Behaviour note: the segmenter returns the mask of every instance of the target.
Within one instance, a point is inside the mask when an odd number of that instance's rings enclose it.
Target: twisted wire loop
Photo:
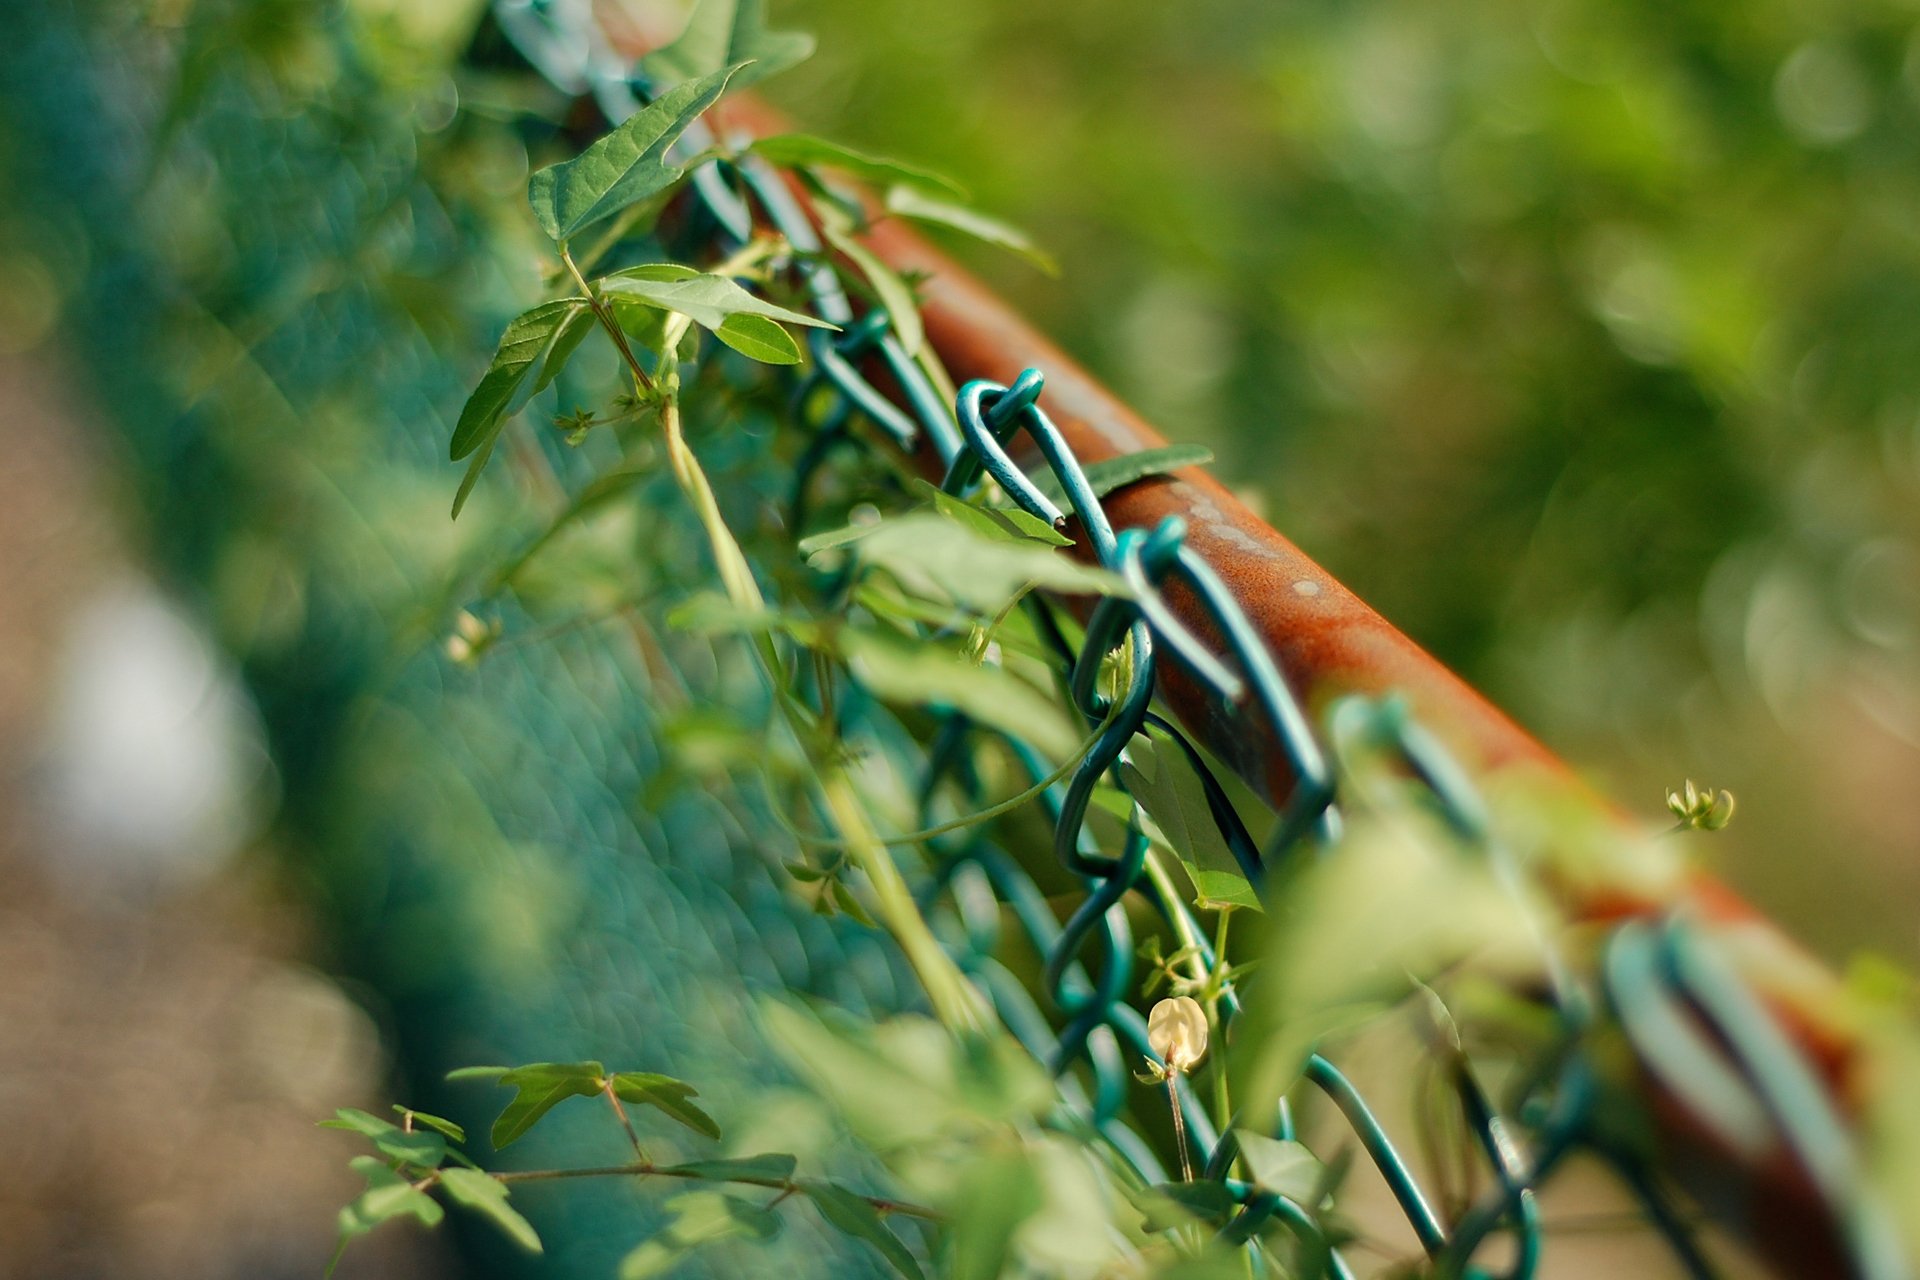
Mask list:
[[[1167,1180],[1159,1155],[1125,1120],[1129,1053],[1153,1058],[1144,1017],[1129,1004],[1136,955],[1123,899],[1137,892],[1211,972],[1216,958],[1191,909],[1148,874],[1149,840],[1135,801],[1115,852],[1104,851],[1087,821],[1096,786],[1128,791],[1121,767],[1137,734],[1165,740],[1195,772],[1222,840],[1264,902],[1268,872],[1305,850],[1335,852],[1342,831],[1330,758],[1370,751],[1412,782],[1466,855],[1486,859],[1498,882],[1518,891],[1520,869],[1493,837],[1485,805],[1466,773],[1396,699],[1344,698],[1330,709],[1323,743],[1260,635],[1213,568],[1189,548],[1177,517],[1148,530],[1114,528],[1086,471],[1042,407],[1043,373],[1029,368],[1010,385],[970,381],[950,407],[877,306],[858,314],[824,257],[814,226],[778,171],[697,121],[678,144],[683,161],[723,140],[738,154],[694,171],[692,193],[722,248],[744,244],[762,224],[783,236],[816,315],[840,328],[810,332],[812,365],[793,387],[793,417],[811,433],[792,478],[793,527],[803,526],[810,482],[833,450],[858,445],[852,422],[864,418],[892,447],[937,458],[945,494],[973,494],[989,481],[1010,503],[1058,528],[1074,521],[1097,563],[1124,578],[1131,592],[1099,600],[1076,649],[1044,599],[1024,601],[1064,673],[1068,700],[1098,734],[1069,778],[1040,793],[1058,862],[1081,882],[1086,895],[1062,925],[1033,877],[978,824],[927,839],[934,863],[917,895],[959,963],[1015,1038],[1056,1075],[1066,1118],[1105,1139],[1146,1185]],[[1558,1015],[1558,1051],[1519,1095],[1520,1124],[1496,1110],[1457,1041],[1432,1047],[1494,1184],[1449,1226],[1357,1088],[1323,1055],[1309,1054],[1302,1078],[1330,1100],[1379,1172],[1438,1275],[1489,1276],[1474,1260],[1491,1237],[1511,1237],[1505,1280],[1527,1280],[1539,1269],[1544,1243],[1536,1191],[1575,1148],[1586,1148],[1613,1166],[1690,1276],[1714,1271],[1644,1156],[1617,1149],[1591,1124],[1600,1086],[1588,1042],[1604,1002],[1647,1068],[1731,1144],[1783,1141],[1806,1167],[1846,1234],[1859,1275],[1894,1280],[1909,1274],[1886,1217],[1862,1193],[1856,1149],[1816,1071],[1753,995],[1677,915],[1620,924],[1605,944],[1597,994],[1577,979],[1543,936],[1549,1003]],[[1197,746],[1152,706],[1159,663],[1175,661],[1242,725],[1266,725],[1297,782],[1263,847],[1256,842]],[[530,63],[560,90],[592,96],[612,124],[639,108],[647,86],[596,30],[589,0],[495,0],[498,23]],[[1241,1129],[1296,1136],[1288,1102],[1266,1117],[1237,1116],[1222,1134],[1184,1078],[1177,1079],[1178,1103],[1211,1180],[1221,1182],[1239,1206],[1219,1236],[1239,1244],[1276,1221],[1297,1237],[1319,1273],[1346,1280],[1354,1270],[1322,1229],[1318,1209],[1233,1176]],[[920,766],[919,818],[930,827],[942,788],[982,799],[971,746],[984,729],[953,712],[942,716]],[[1045,959],[1041,1002],[1000,959],[1003,913]],[[1225,652],[1215,654],[1167,603],[1174,584],[1197,605]],[[1050,776],[1049,763],[1024,741],[1003,742],[1035,784]],[[1023,434],[1065,507],[1009,451]],[[869,361],[883,365],[897,389],[890,399],[860,371]],[[1126,680],[1111,696],[1099,691],[1100,675],[1116,658]],[[1238,1018],[1240,998],[1230,984],[1220,997],[1223,1019]]]

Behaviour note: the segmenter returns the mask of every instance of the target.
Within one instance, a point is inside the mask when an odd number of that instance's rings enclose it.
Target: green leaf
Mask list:
[[[479,1079],[491,1081],[497,1080],[512,1069],[507,1067],[482,1065],[455,1069],[446,1073],[444,1079],[449,1082],[458,1082]]]
[[[840,1109],[858,1139],[893,1150],[937,1145],[956,1132],[975,1134],[986,1124],[1029,1120],[1054,1106],[1055,1092],[1048,1074],[1010,1036],[1000,1035],[959,1045],[931,1018],[908,1016],[862,1026],[831,1026],[818,1017],[771,1002],[763,1008],[768,1030],[790,1064]]]
[[[445,1217],[441,1206],[382,1161],[372,1156],[359,1156],[349,1162],[349,1168],[366,1179],[367,1186],[360,1196],[340,1210],[337,1221],[339,1244],[326,1270],[330,1276],[349,1242],[396,1218],[412,1216],[428,1227],[436,1226]]]
[[[1037,587],[1068,594],[1131,595],[1131,590],[1119,575],[1074,560],[1053,547],[1029,540],[1010,541],[996,533],[983,533],[967,517],[951,518],[939,512],[922,510],[862,528],[836,544],[809,540],[802,548],[814,553],[832,546],[850,546],[861,563],[885,570],[908,594],[950,603],[986,616],[994,614],[1023,589]]]
[[[614,1094],[624,1101],[655,1107],[681,1123],[713,1139],[721,1137],[719,1127],[703,1110],[689,1100],[698,1094],[696,1089],[682,1081],[661,1074],[640,1072],[621,1072],[612,1077]]]
[[[831,550],[856,541],[872,532],[878,524],[855,524],[835,530],[821,532],[801,539],[797,546],[802,555],[809,557],[823,551]]]
[[[1059,275],[1058,265],[1050,255],[1037,247],[1025,233],[1009,224],[969,208],[931,197],[912,186],[900,185],[889,190],[886,199],[886,209],[895,215],[957,231],[988,244],[1016,253],[1049,275]]]
[[[832,1183],[807,1179],[800,1185],[828,1222],[843,1232],[871,1244],[902,1275],[911,1280],[924,1280],[924,1274],[913,1255],[885,1224],[879,1212],[863,1198]]]
[[[1251,1180],[1263,1190],[1284,1196],[1310,1210],[1316,1209],[1326,1169],[1307,1147],[1296,1141],[1277,1140],[1257,1133],[1242,1130],[1237,1133],[1241,1155],[1251,1175]]]
[[[397,1126],[390,1122],[355,1108],[342,1108],[336,1110],[334,1118],[319,1123],[318,1127],[356,1132],[371,1138],[388,1131],[396,1130]]]
[[[666,328],[670,313],[650,303],[617,294],[603,294],[603,298],[621,329],[630,339],[630,345],[637,351],[659,352],[663,349],[666,339]]]
[[[816,43],[811,35],[795,32],[772,32],[765,28],[765,0],[703,0],[696,7],[685,29],[674,41],[640,60],[640,70],[661,90],[729,66],[740,66],[734,87],[742,87],[789,68],[811,56]]]
[[[916,356],[925,344],[924,328],[916,298],[905,281],[861,242],[854,233],[852,219],[843,211],[829,204],[816,204],[822,230],[833,247],[854,263],[871,287],[887,313],[895,334],[909,356]]]
[[[815,621],[798,614],[768,609],[756,610],[744,609],[718,591],[702,591],[674,606],[666,615],[668,626],[700,635],[759,634],[778,633],[790,635],[801,643],[813,647],[822,643],[822,628]]]
[[[536,1253],[543,1252],[542,1243],[531,1224],[507,1203],[509,1192],[504,1184],[490,1175],[474,1170],[454,1168],[442,1172],[441,1183],[451,1200],[488,1218],[505,1234],[526,1250]]]
[[[1233,1092],[1247,1114],[1262,1114],[1297,1077],[1314,1045],[1367,1024],[1438,975],[1463,964],[1500,982],[1531,982],[1540,962],[1538,904],[1504,884],[1486,859],[1463,855],[1459,839],[1436,814],[1414,803],[1410,793],[1382,789],[1372,800],[1349,810],[1339,857],[1308,861],[1289,874],[1286,886],[1287,921],[1262,961],[1260,1000],[1248,1002],[1237,1043],[1258,1047],[1228,1064],[1240,1075]],[[1381,807],[1405,796],[1404,806],[1384,812]]]
[[[895,704],[944,706],[1022,739],[1056,759],[1064,759],[1078,748],[1081,735],[1067,719],[1057,698],[1033,687],[1001,668],[977,665],[935,644],[917,644],[883,633],[843,630],[835,640],[853,675],[878,698]]]
[[[734,1180],[775,1185],[790,1181],[797,1166],[796,1157],[783,1153],[769,1153],[751,1156],[723,1158],[690,1162],[672,1166],[666,1171],[718,1181]]]
[[[1206,465],[1214,460],[1211,450],[1195,444],[1174,444],[1098,461],[1084,466],[1084,474],[1095,497],[1104,498],[1115,491],[1143,479],[1189,466]],[[1033,475],[1034,484],[1064,510],[1069,508],[1064,490],[1051,470],[1047,469]]]
[[[1135,1194],[1135,1202],[1145,1215],[1144,1229],[1149,1232],[1158,1232],[1189,1225],[1197,1222],[1217,1227],[1224,1224],[1236,1210],[1237,1205],[1231,1193],[1224,1184],[1214,1181],[1161,1183]]]
[[[447,1156],[446,1137],[436,1132],[407,1132],[390,1122],[357,1109],[344,1108],[337,1111],[334,1119],[322,1122],[320,1127],[346,1130],[358,1133],[370,1139],[377,1150],[393,1160],[425,1168],[436,1168]]]
[[[532,387],[533,395],[545,389],[558,377],[582,341],[595,327],[597,320],[590,307],[581,306],[562,322],[544,358],[540,363]]]
[[[714,332],[721,342],[744,355],[765,364],[788,365],[798,364],[802,357],[801,349],[791,334],[777,322],[767,317],[744,313],[728,315]]]
[[[450,513],[450,518],[457,520],[493,453],[499,437],[495,431],[472,456],[457,489]]]
[[[583,229],[673,185],[683,176],[683,169],[666,162],[667,153],[687,127],[718,99],[739,66],[726,66],[668,90],[574,158],[536,171],[529,180],[528,197],[539,225],[555,242],[565,242]]]
[[[537,1063],[507,1070],[496,1078],[498,1084],[517,1089],[516,1095],[493,1125],[489,1141],[498,1151],[523,1136],[558,1103],[573,1096],[592,1096],[604,1090],[605,1079],[601,1063],[589,1061],[574,1063]]]
[[[997,1280],[1003,1273],[1015,1233],[1039,1208],[1045,1195],[1038,1176],[1024,1151],[984,1158],[962,1173],[952,1198],[952,1229],[947,1234],[952,1247],[951,1280]]]
[[[404,1132],[396,1128],[390,1133],[374,1138],[375,1148],[391,1159],[423,1168],[437,1168],[449,1153],[444,1135],[429,1131]]]
[[[915,477],[910,480],[910,488],[927,500],[942,514],[996,541],[1033,541],[1056,547],[1074,546],[1073,540],[1044,520],[1022,509],[979,506],[965,499],[945,492],[925,479]]]
[[[730,317],[738,315],[760,316],[785,323],[829,329],[838,327],[823,320],[767,302],[726,277],[699,272],[673,264],[646,264],[611,273],[595,283],[605,293],[683,314],[705,328],[719,331]]]
[[[877,928],[877,923],[843,879],[835,878],[828,884],[828,891],[835,906],[842,912],[864,927]]]
[[[892,159],[870,155],[830,140],[807,134],[784,134],[755,141],[749,150],[782,167],[812,167],[836,169],[877,186],[900,184],[938,191],[954,199],[964,199],[968,193],[950,178],[930,170]]]
[[[648,1280],[672,1270],[689,1251],[702,1244],[739,1235],[768,1239],[778,1231],[779,1219],[769,1210],[721,1192],[703,1190],[678,1196],[667,1202],[676,1219],[660,1234],[640,1244],[623,1259],[619,1269],[619,1280]]]
[[[584,334],[583,317],[590,323],[591,314],[585,298],[570,298],[544,303],[519,315],[508,324],[486,373],[465,403],[450,442],[449,455],[454,462],[491,442],[503,421],[521,409],[537,390],[549,383]]]
[[[1201,781],[1176,747],[1161,745],[1141,733],[1130,742],[1120,770],[1129,791],[1153,821],[1149,836],[1158,836],[1185,869],[1201,905],[1210,909],[1227,906],[1262,909],[1258,898],[1214,820]]]
[[[466,1138],[463,1127],[448,1119],[395,1104],[393,1110],[403,1116],[411,1116],[414,1123],[436,1131],[455,1142],[465,1142]]]

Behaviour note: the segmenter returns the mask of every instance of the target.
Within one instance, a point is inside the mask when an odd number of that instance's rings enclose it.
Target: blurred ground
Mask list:
[[[99,465],[85,411],[46,357],[0,358],[0,674],[0,1132],[8,1138],[4,1174],[0,1174],[0,1277],[313,1277],[332,1251],[334,1212],[359,1190],[345,1166],[352,1144],[313,1124],[342,1104],[380,1105],[382,1053],[374,1027],[335,985],[300,961],[309,938],[303,918],[253,864],[224,848],[158,868],[127,860],[128,842],[103,835],[88,848],[75,838],[90,830],[63,807],[47,728],[60,703],[74,704],[64,662],[72,630],[104,600],[124,599],[137,573],[108,513],[109,469]],[[360,1243],[339,1274],[431,1276],[442,1268],[426,1239],[398,1230]]]

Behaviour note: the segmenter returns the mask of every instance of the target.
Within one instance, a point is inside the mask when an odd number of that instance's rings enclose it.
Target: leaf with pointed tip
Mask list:
[[[680,37],[641,60],[640,71],[660,90],[730,66],[741,66],[734,84],[740,88],[791,67],[811,56],[815,46],[814,38],[806,33],[769,31],[765,26],[765,0],[700,0]]]
[[[490,1136],[491,1145],[498,1150],[523,1136],[558,1103],[573,1096],[591,1096],[602,1091],[606,1084],[601,1063],[588,1061],[575,1063],[535,1063],[508,1070],[497,1077],[497,1084],[517,1089],[516,1095],[493,1125]]]
[[[924,328],[916,298],[905,281],[856,237],[851,219],[845,212],[826,204],[816,205],[823,231],[831,244],[860,270],[888,315],[896,336],[910,357],[918,354],[924,344]]]
[[[671,1272],[693,1248],[718,1240],[743,1235],[767,1240],[779,1231],[780,1221],[777,1215],[760,1206],[718,1191],[702,1190],[681,1195],[667,1202],[675,1218],[665,1229],[636,1247],[622,1260],[618,1272],[619,1280],[645,1280]]]
[[[529,179],[528,198],[540,227],[556,242],[566,241],[585,228],[673,185],[685,172],[667,160],[666,155],[685,129],[717,100],[739,67],[733,64],[671,88],[574,158],[539,170]]]
[[[604,295],[633,299],[647,305],[683,314],[706,329],[719,330],[732,315],[750,315],[790,324],[832,329],[838,327],[812,316],[785,308],[760,298],[726,277],[694,271],[674,264],[647,264],[611,273],[595,283]]]
[[[782,1184],[790,1180],[797,1166],[796,1157],[783,1153],[767,1153],[753,1156],[723,1158],[685,1163],[669,1167],[666,1172],[719,1181],[739,1181],[771,1185]]]
[[[1205,465],[1213,461],[1214,455],[1207,447],[1194,444],[1172,444],[1088,463],[1084,468],[1085,478],[1095,497],[1103,498],[1114,491],[1152,476],[1166,474],[1185,467]],[[1064,510],[1069,508],[1064,489],[1050,468],[1031,476],[1036,487]]]
[[[338,1245],[325,1273],[330,1276],[351,1239],[371,1232],[385,1222],[404,1216],[413,1216],[426,1226],[435,1226],[445,1217],[441,1206],[382,1161],[372,1156],[359,1156],[349,1162],[349,1167],[367,1180],[367,1186],[360,1196],[340,1210],[338,1217]]]
[[[1263,1190],[1284,1196],[1310,1210],[1318,1209],[1318,1195],[1326,1169],[1309,1149],[1297,1141],[1277,1140],[1254,1132],[1242,1130],[1237,1134],[1241,1155],[1255,1184]]]
[[[967,207],[934,198],[912,186],[898,184],[887,193],[886,204],[887,212],[917,221],[954,230],[991,245],[1008,250],[1026,259],[1047,274],[1057,276],[1060,268],[1052,256],[1036,246],[1026,233],[1005,222]]]
[[[959,184],[936,172],[890,158],[874,156],[826,139],[806,134],[785,134],[754,141],[750,150],[781,167],[834,168],[876,186],[907,185],[941,192],[953,199],[964,199],[967,193]]]
[[[729,316],[713,331],[718,339],[729,347],[761,363],[777,365],[797,365],[802,357],[798,343],[778,322],[767,317],[745,313],[736,313]]]
[[[813,1201],[823,1217],[832,1225],[848,1235],[864,1240],[878,1250],[897,1271],[910,1280],[924,1280],[924,1273],[913,1255],[886,1225],[877,1209],[865,1199],[834,1184],[825,1181],[807,1180],[801,1184],[803,1190]]]
[[[490,458],[498,439],[497,432],[472,457],[457,489],[449,517],[457,520]]]
[[[356,1132],[371,1138],[398,1128],[393,1123],[355,1108],[341,1108],[336,1110],[334,1118],[319,1123],[318,1127]]]
[[[334,1119],[322,1122],[320,1127],[340,1129],[358,1133],[372,1141],[376,1149],[392,1160],[425,1168],[436,1168],[448,1155],[446,1136],[436,1132],[407,1131],[384,1119],[353,1108],[342,1108],[337,1111]]]
[[[978,1160],[960,1174],[951,1209],[951,1280],[996,1280],[1003,1275],[1014,1240],[1021,1227],[1038,1213],[1048,1198],[1027,1152],[1019,1150]]]
[[[523,407],[536,391],[550,383],[586,331],[581,320],[592,321],[586,298],[570,298],[544,303],[519,315],[508,324],[488,369],[464,406],[450,442],[449,457],[456,462],[490,441],[504,420]]]
[[[596,324],[596,319],[590,307],[581,306],[564,319],[539,365],[532,386],[532,394],[536,394],[551,384],[564,369],[574,351]]]
[[[883,701],[911,705],[931,705],[967,714],[979,722],[1020,737],[1055,759],[1064,759],[1078,747],[1081,733],[1064,715],[1056,698],[1041,692],[1002,667],[976,664],[938,645],[911,644],[889,633],[846,629],[840,632],[834,642],[859,684]]]
[[[1149,835],[1169,848],[1192,881],[1199,903],[1210,908],[1230,906],[1262,911],[1261,903],[1218,823],[1213,819],[1203,782],[1177,747],[1142,736],[1135,737],[1119,766],[1129,792],[1151,819]]]
[[[698,1094],[696,1089],[682,1081],[658,1073],[636,1072],[621,1072],[612,1077],[614,1094],[624,1101],[653,1106],[683,1124],[711,1138],[718,1139],[720,1134],[719,1126],[702,1109],[689,1100]]]
[[[1222,1226],[1238,1207],[1231,1193],[1220,1181],[1196,1181],[1158,1184],[1133,1194],[1134,1203],[1145,1215],[1144,1230],[1153,1233],[1200,1223],[1213,1227]]]
[[[979,506],[963,498],[945,492],[925,479],[914,477],[909,482],[910,489],[933,505],[939,513],[995,541],[1034,541],[1057,547],[1073,546],[1073,541],[1042,519],[1016,507]]]
[[[1119,575],[1074,561],[1052,545],[1030,538],[1009,539],[1000,530],[984,531],[967,518],[921,509],[869,526],[859,526],[850,540],[826,534],[802,542],[802,552],[811,555],[850,543],[859,561],[883,570],[910,593],[924,600],[951,602],[984,615],[992,615],[1024,588],[1035,587],[1073,594],[1131,595],[1131,589]]]
[[[463,1127],[448,1119],[395,1104],[394,1111],[404,1117],[410,1116],[415,1124],[423,1125],[440,1133],[451,1140],[464,1143],[466,1139]]]
[[[512,1069],[507,1067],[482,1065],[454,1069],[446,1073],[444,1079],[449,1082],[458,1082],[476,1079],[497,1080]]]
[[[519,1212],[508,1205],[508,1188],[492,1175],[473,1170],[455,1168],[446,1170],[441,1174],[441,1183],[451,1200],[484,1216],[523,1248],[535,1253],[543,1252],[543,1246],[534,1228]]]

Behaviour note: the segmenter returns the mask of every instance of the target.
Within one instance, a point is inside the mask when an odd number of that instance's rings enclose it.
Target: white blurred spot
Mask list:
[[[177,886],[206,876],[239,848],[261,813],[271,777],[258,720],[236,680],[192,622],[143,580],[108,587],[82,608],[72,622],[53,695],[41,759],[43,816],[54,828],[47,849],[56,873],[80,887],[145,889]]]
[[[1744,643],[1747,669],[1764,702],[1781,723],[1792,723],[1799,709],[1801,696],[1813,683],[1828,654],[1818,595],[1801,576],[1785,565],[1768,570],[1755,584],[1746,609]]]
[[[1830,145],[1844,142],[1860,133],[1870,121],[1874,107],[1871,88],[1857,60],[1837,44],[1815,41],[1801,46],[1783,63],[1773,85],[1775,106],[1788,128],[1803,141],[1815,145]]]
[[[1655,365],[1671,362],[1680,352],[1682,321],[1680,288],[1670,267],[1644,235],[1627,227],[1614,226],[1597,229],[1583,247],[1589,306],[1611,333],[1620,349],[1632,359]]]
[[[1216,295],[1202,282],[1163,274],[1148,281],[1119,317],[1117,328],[1120,356],[1131,368],[1137,381],[1160,406],[1179,411],[1190,428],[1194,410],[1205,408],[1191,403],[1212,396],[1233,364],[1236,335],[1231,319],[1221,311]]]
[[[1878,647],[1896,649],[1911,646],[1920,630],[1920,558],[1908,542],[1891,536],[1875,539],[1856,548],[1841,567],[1840,584],[1844,616],[1857,635]]]
[[[1435,139],[1446,122],[1442,104],[1441,62],[1429,34],[1416,26],[1399,21],[1375,21],[1366,26],[1355,44],[1346,85],[1346,105],[1355,123],[1374,141],[1386,147],[1411,148],[1426,145]]]

